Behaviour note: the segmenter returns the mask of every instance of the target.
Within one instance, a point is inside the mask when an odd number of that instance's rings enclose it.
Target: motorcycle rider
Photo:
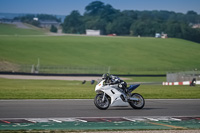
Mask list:
[[[119,78],[119,77],[112,75],[111,75],[108,73],[102,75],[102,79],[105,79],[105,83],[108,84],[115,85],[113,84],[118,84],[118,87],[122,89],[123,89],[126,94],[128,93],[127,88],[127,83]]]
[[[144,99],[140,94],[136,93],[131,93],[141,84],[131,85],[127,89],[126,84],[126,82],[125,82],[116,76],[111,75],[108,73],[102,75],[103,80],[102,80],[97,84],[95,88],[96,96],[94,100],[94,103],[97,108],[102,110],[106,110],[110,105],[115,106],[128,106],[129,103],[131,107],[135,109],[141,109],[143,108],[145,103]]]

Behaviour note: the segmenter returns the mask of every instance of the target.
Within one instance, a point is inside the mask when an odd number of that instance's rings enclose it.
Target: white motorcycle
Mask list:
[[[97,94],[94,100],[94,102],[95,106],[99,109],[104,110],[108,109],[109,106],[118,107],[125,107],[130,105],[133,109],[141,109],[143,108],[145,104],[145,100],[144,99],[140,94],[136,93],[130,93],[137,88],[140,84],[132,85],[129,86],[131,87],[126,88],[127,92],[124,91],[124,89],[122,89],[120,84],[107,84],[105,79],[103,79],[96,85],[95,90]]]

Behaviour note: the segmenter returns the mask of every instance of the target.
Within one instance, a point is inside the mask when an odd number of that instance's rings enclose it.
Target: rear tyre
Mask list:
[[[130,99],[129,103],[132,108],[137,109],[142,109],[143,108],[145,104],[145,100],[144,99],[141,95],[137,93],[133,93],[132,95],[131,93],[131,98],[136,98],[140,100],[136,101],[131,101]]]
[[[94,100],[94,103],[97,108],[101,110],[105,110],[109,107],[110,103],[110,102],[107,96],[105,94],[104,102],[103,99],[103,94],[97,94]]]

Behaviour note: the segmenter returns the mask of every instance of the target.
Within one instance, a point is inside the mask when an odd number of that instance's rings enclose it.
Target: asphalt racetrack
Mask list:
[[[157,116],[200,116],[200,99],[178,99],[180,100],[172,99],[146,99],[146,103],[144,108],[140,110],[136,110],[129,107],[111,107],[107,110],[100,110],[96,108],[94,104],[92,99],[79,99],[75,100],[71,99],[54,99],[52,100],[0,100],[0,118],[53,118],[57,117],[61,118],[72,117],[122,117]]]

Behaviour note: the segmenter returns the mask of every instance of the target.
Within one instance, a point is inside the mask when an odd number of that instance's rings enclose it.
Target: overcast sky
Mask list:
[[[40,13],[56,15],[69,15],[72,10],[77,10],[82,14],[83,14],[85,10],[84,8],[90,3],[96,0],[0,0],[0,13]],[[165,10],[179,12],[185,13],[190,10],[192,10],[200,14],[200,0],[98,0],[104,2],[105,4],[109,4],[113,6],[115,9],[126,10],[140,10],[138,11],[147,10]]]

